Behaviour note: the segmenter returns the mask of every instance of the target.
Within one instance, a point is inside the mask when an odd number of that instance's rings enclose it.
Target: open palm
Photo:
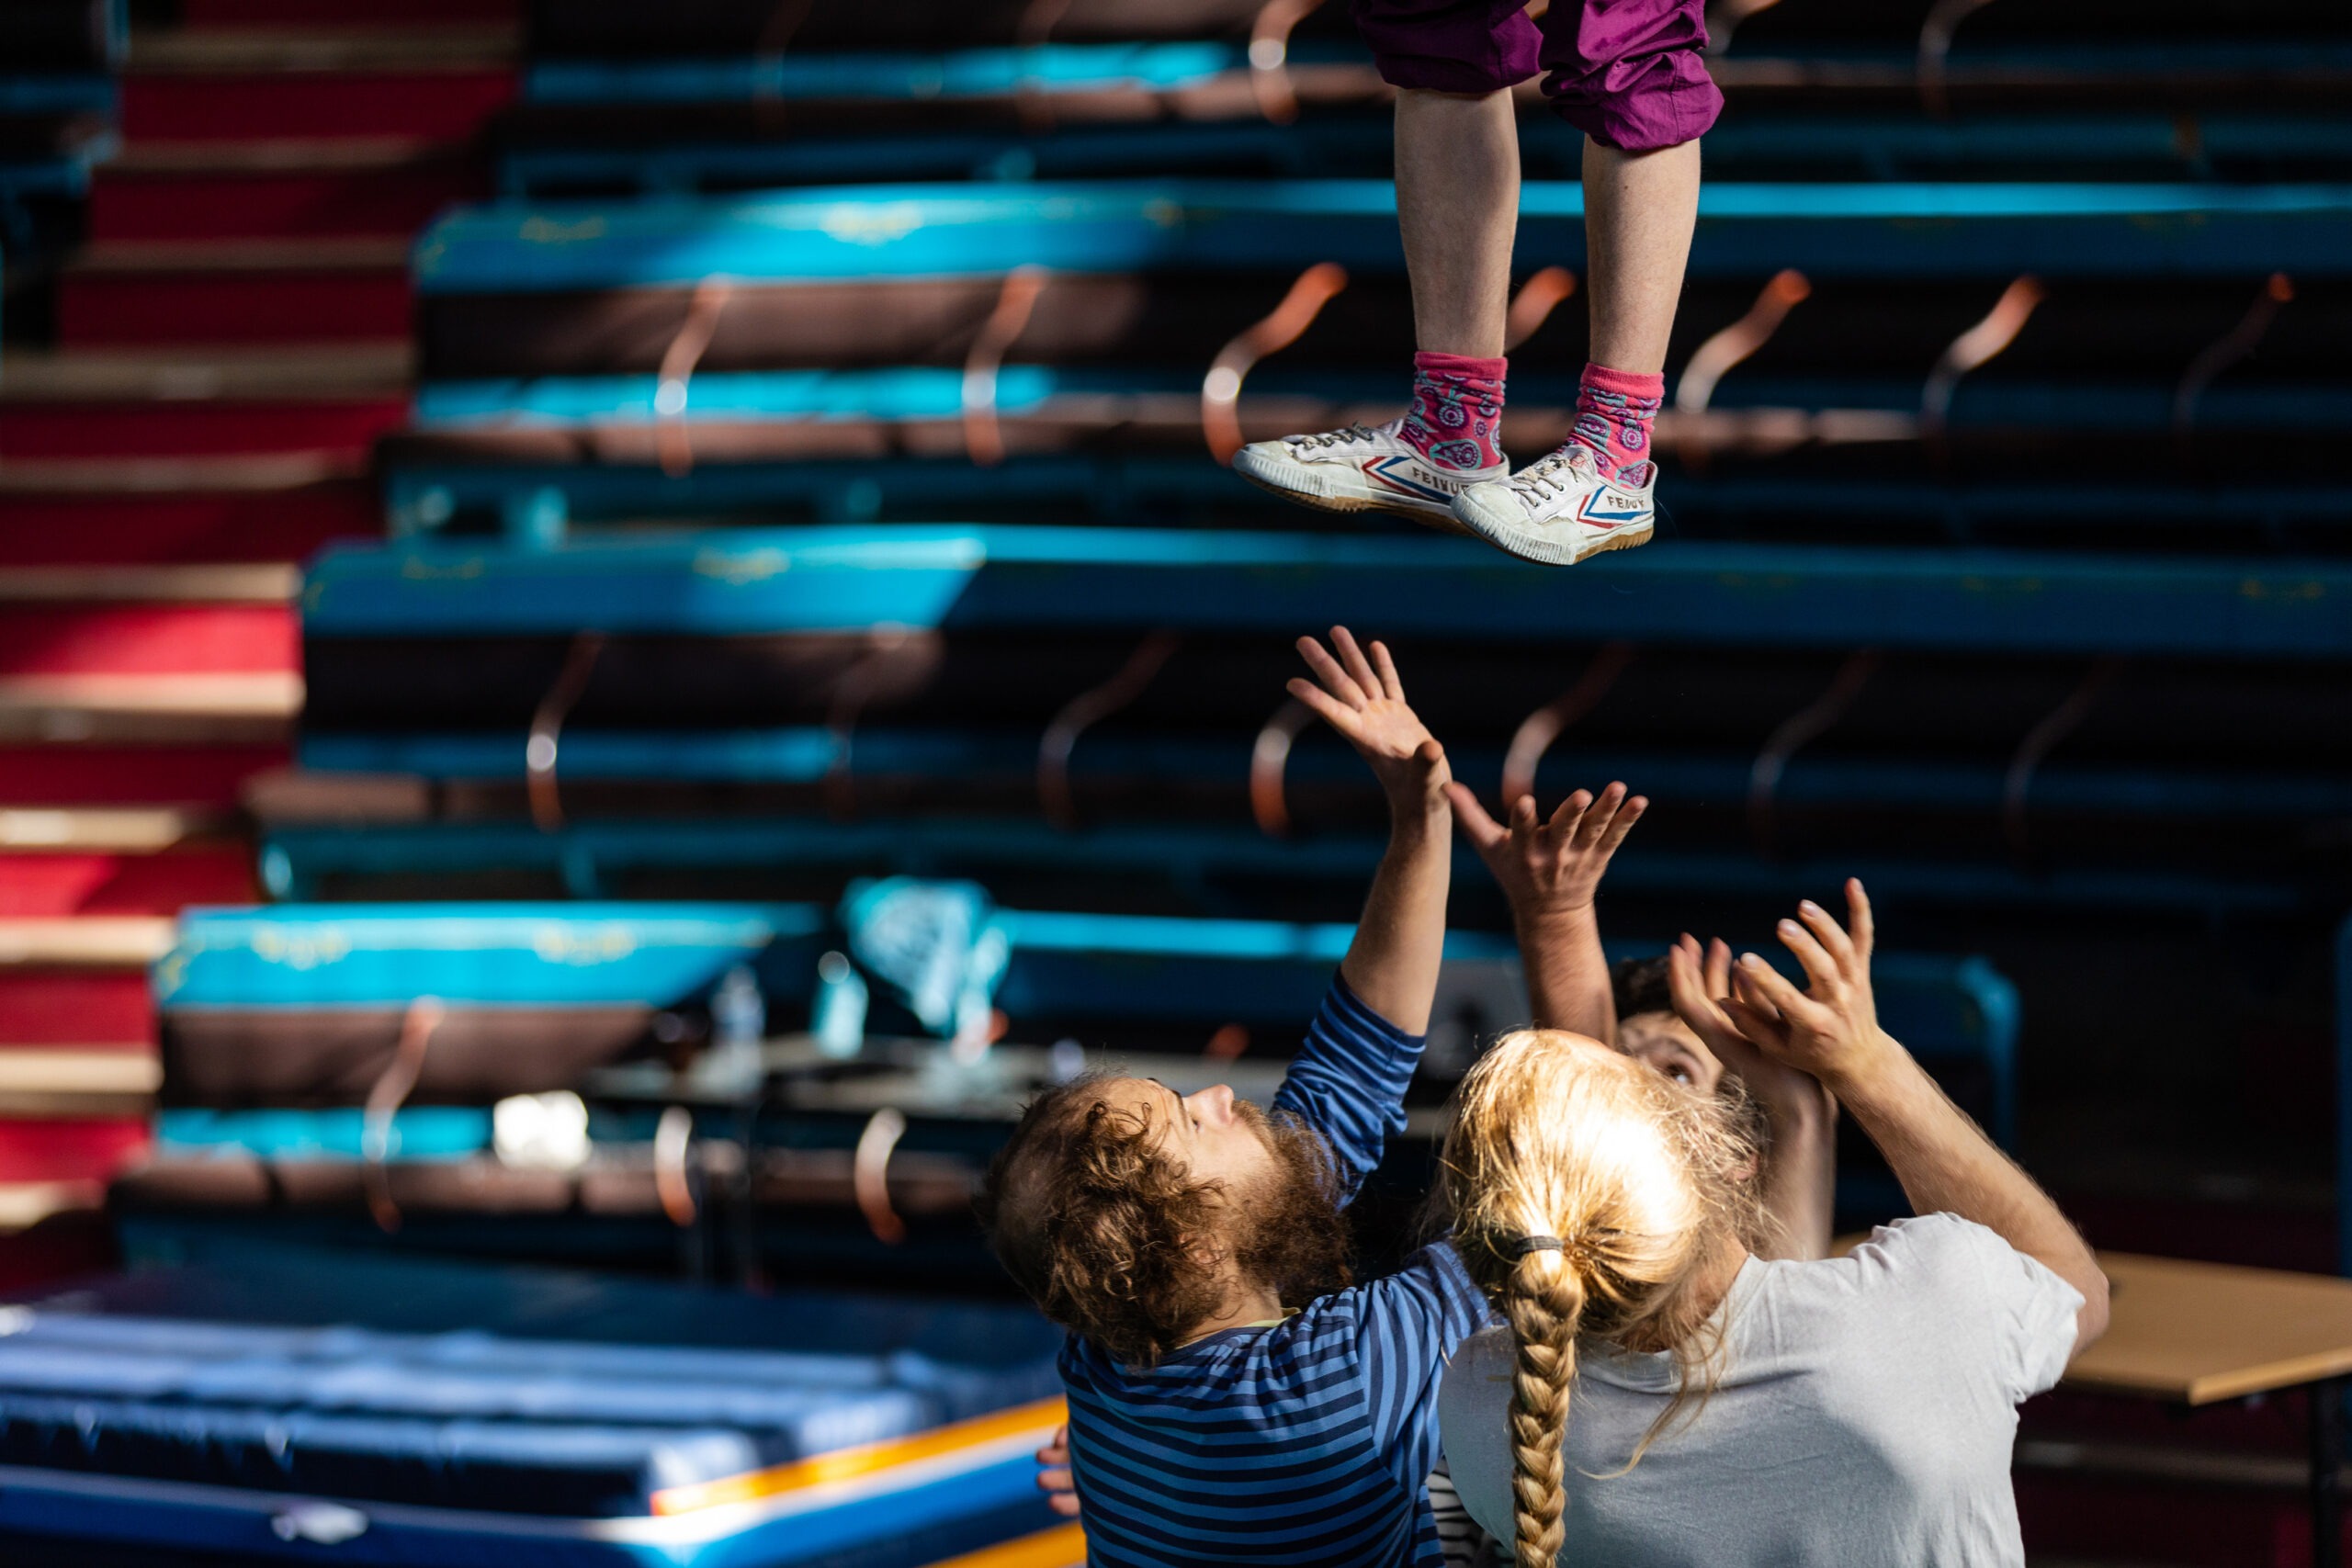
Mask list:
[[[1317,681],[1294,676],[1286,685],[1291,694],[1323,718],[1363,755],[1393,801],[1432,798],[1451,780],[1442,747],[1406,701],[1395,663],[1384,643],[1373,641],[1369,659],[1344,626],[1331,628],[1331,651],[1311,637],[1301,637],[1296,646]]]

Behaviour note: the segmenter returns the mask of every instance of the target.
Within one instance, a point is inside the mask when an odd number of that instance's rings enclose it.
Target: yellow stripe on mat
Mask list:
[[[931,1568],[1081,1568],[1086,1560],[1086,1543],[1081,1525],[1070,1523],[931,1565]]]
[[[736,1476],[655,1492],[650,1502],[654,1516],[672,1516],[713,1506],[749,1503],[810,1487],[858,1478],[892,1467],[948,1455],[964,1449],[991,1443],[1026,1431],[1049,1429],[1066,1420],[1066,1401],[1057,1397],[939,1427],[922,1434],[849,1448]]]

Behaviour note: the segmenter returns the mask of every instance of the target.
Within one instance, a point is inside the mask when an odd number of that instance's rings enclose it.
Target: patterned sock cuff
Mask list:
[[[1423,351],[1415,353],[1413,363],[1416,373],[1427,375],[1450,374],[1501,383],[1507,379],[1507,357],[1485,358],[1435,352]]]

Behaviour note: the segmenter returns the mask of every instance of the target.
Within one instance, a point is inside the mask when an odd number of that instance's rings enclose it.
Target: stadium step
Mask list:
[[[511,22],[386,27],[346,17],[336,25],[313,27],[190,26],[175,30],[134,33],[122,82],[121,129],[133,153],[152,144],[224,142],[275,145],[317,139],[395,139],[462,146],[514,95],[517,33]]]
[[[518,22],[519,0],[182,0],[178,12],[183,26],[191,28],[311,28],[339,26],[412,26],[454,24],[514,27]]]
[[[172,456],[298,449],[344,455],[363,461],[376,436],[401,424],[407,410],[405,398],[356,400],[270,400],[245,402],[109,402],[73,405],[0,406],[0,459],[25,457]]]
[[[64,265],[58,288],[59,340],[69,348],[209,344],[286,344],[344,341],[376,343],[408,333],[412,314],[405,242],[398,239],[310,238],[102,244],[92,246]]]
[[[141,143],[96,171],[91,192],[88,231],[96,243],[335,236],[406,237],[447,206],[482,195],[488,184],[463,143],[394,136],[226,142],[190,141]]]
[[[289,562],[302,559],[332,540],[371,536],[379,531],[379,512],[372,487],[360,479],[306,478],[267,488],[209,493],[141,493],[122,487],[61,494],[0,488],[0,568],[124,563]],[[105,478],[78,464],[72,470],[93,479]]]

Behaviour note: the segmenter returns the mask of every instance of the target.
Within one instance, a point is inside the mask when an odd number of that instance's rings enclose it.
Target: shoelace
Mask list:
[[[1290,438],[1293,446],[1302,448],[1312,448],[1336,446],[1372,440],[1377,433],[1371,428],[1361,424],[1353,424],[1336,431],[1313,435]]]
[[[1584,467],[1591,467],[1591,458],[1580,446],[1555,452],[1510,480],[1514,489],[1532,491],[1539,498],[1547,499],[1565,491],[1566,485],[1555,477],[1564,468],[1577,466],[1580,458]]]

